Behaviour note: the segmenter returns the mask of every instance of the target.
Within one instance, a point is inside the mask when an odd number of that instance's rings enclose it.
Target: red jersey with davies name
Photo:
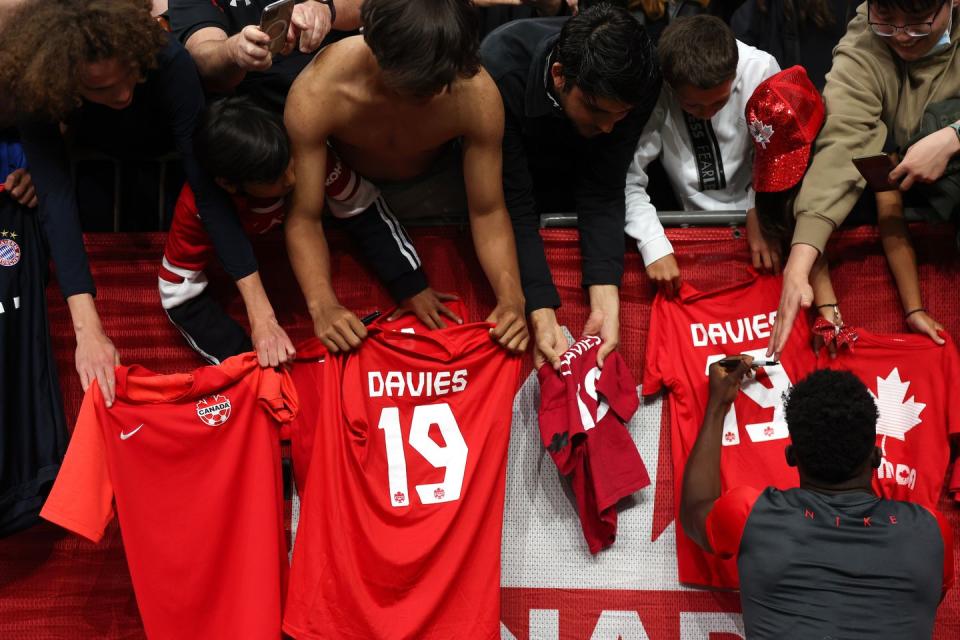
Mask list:
[[[946,333],[940,333],[947,343],[939,347],[927,337],[913,334],[879,335],[856,328],[858,338],[851,349],[841,348],[835,361],[820,353],[820,366],[849,370],[865,384],[875,398],[879,412],[877,428],[877,445],[884,455],[873,481],[875,490],[885,498],[918,503],[930,509],[937,509],[950,460],[950,438],[960,432],[960,364],[955,343]]]
[[[625,427],[638,408],[637,386],[623,358],[615,351],[607,356],[602,371],[595,362],[602,340],[596,336],[585,336],[563,354],[559,372],[544,364],[538,371],[541,394],[539,424],[543,445],[550,453],[560,472],[569,477],[584,535],[591,553],[596,553],[615,542],[617,526],[616,502],[650,484],[649,477],[632,437]]]
[[[684,467],[701,426],[708,399],[708,367],[725,355],[745,354],[764,359],[780,296],[781,278],[761,275],[742,283],[710,293],[701,293],[685,282],[677,298],[670,300],[659,294],[653,304],[642,388],[644,396],[668,388],[671,425],[671,451],[674,475],[674,516],[679,508]],[[784,416],[782,393],[813,370],[816,363],[811,347],[811,334],[804,314],[799,314],[778,366],[759,369],[755,377],[744,382],[738,397],[724,419],[720,474],[723,492],[738,486],[790,488],[799,485],[796,470],[785,465],[784,451],[789,436]],[[738,587],[736,564],[731,560],[723,560],[704,552],[676,526],[680,582],[728,588]]]
[[[278,423],[291,420],[298,404],[289,375],[260,367],[253,353],[233,357],[216,367],[205,367],[188,374],[158,375],[139,367],[117,367],[117,401],[107,410],[98,386],[94,383],[85,396],[61,471],[40,516],[97,543],[114,514],[114,500],[137,602],[148,637],[175,640],[190,638],[272,640],[279,638],[287,560],[282,514],[283,497]]]
[[[362,346],[351,355],[311,354],[300,346],[297,367],[319,367],[317,424],[295,548],[283,630],[298,639],[390,640],[499,639],[500,547],[504,499],[506,454],[521,360],[500,349],[489,337],[489,324],[479,322],[428,332],[385,331],[374,327]]]

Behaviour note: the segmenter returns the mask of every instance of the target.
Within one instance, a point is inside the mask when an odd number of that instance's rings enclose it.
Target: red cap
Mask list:
[[[758,85],[748,102],[745,111],[747,125],[754,142],[753,181],[754,190],[758,192],[777,192],[791,188],[801,180],[807,169],[811,147],[823,123],[825,116],[824,104],[821,96],[808,77],[804,68],[798,65],[777,73]]]

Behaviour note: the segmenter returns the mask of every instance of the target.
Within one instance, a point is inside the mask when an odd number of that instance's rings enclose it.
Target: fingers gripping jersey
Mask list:
[[[701,293],[685,282],[677,299],[669,300],[660,295],[654,300],[642,388],[644,395],[652,394],[664,386],[668,388],[671,425],[671,452],[674,474],[673,515],[678,513],[684,467],[700,430],[708,399],[708,367],[723,356],[743,353],[764,358],[780,297],[781,278],[760,275],[753,279],[712,293]],[[793,488],[799,483],[796,471],[785,464],[784,450],[789,441],[782,400],[783,392],[812,371],[816,363],[811,347],[811,335],[805,316],[799,314],[778,367],[759,369],[755,378],[746,381],[724,421],[721,460],[721,480],[723,492],[738,486]],[[738,587],[736,564],[705,553],[676,526],[680,582],[730,588]]]
[[[489,324],[466,324],[426,333],[373,330],[358,352],[347,356],[297,353],[301,360],[317,355],[313,363],[297,363],[322,369],[316,376],[319,414],[295,549],[283,630],[298,639],[429,640],[461,638],[484,640],[499,638],[500,544],[504,498],[506,453],[520,361],[497,347],[489,337]]]
[[[182,640],[186,638],[278,640],[288,559],[282,518],[283,500],[278,421],[289,421],[296,410],[296,396],[287,374],[260,368],[254,353],[231,358],[218,367],[204,367],[189,374],[157,375],[138,367],[117,368],[117,401],[108,410],[96,383],[88,390],[60,473],[40,516],[96,542],[113,516],[114,499],[137,602],[147,635],[152,639]]]
[[[954,341],[944,333],[946,344],[940,347],[923,335],[879,335],[857,328],[858,338],[852,349],[840,349],[835,360],[821,352],[820,366],[849,370],[863,382],[874,397],[878,406],[877,441],[883,455],[880,467],[876,470],[873,481],[875,490],[885,498],[919,503],[930,509],[937,509],[950,459],[950,438],[960,433],[960,360]]]

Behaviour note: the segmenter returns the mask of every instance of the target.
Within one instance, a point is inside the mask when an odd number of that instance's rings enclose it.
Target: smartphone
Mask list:
[[[876,192],[881,192],[897,190],[899,188],[898,184],[889,179],[889,173],[894,169],[895,165],[891,157],[886,154],[875,154],[877,155],[864,156],[853,158],[853,162],[861,174],[866,180],[868,186]]]
[[[296,0],[279,0],[266,6],[262,11],[259,28],[271,38],[268,49],[273,54],[279,53],[286,43],[286,36]]]

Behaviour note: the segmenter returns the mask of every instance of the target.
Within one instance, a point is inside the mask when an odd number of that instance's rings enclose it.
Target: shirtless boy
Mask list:
[[[510,351],[525,351],[528,340],[513,232],[503,196],[501,177],[501,144],[504,122],[502,103],[496,85],[480,65],[477,17],[468,0],[366,0],[361,8],[363,35],[345,39],[325,48],[294,82],[286,104],[285,117],[298,178],[285,228],[289,257],[313,319],[315,335],[333,352],[358,348],[367,331],[357,317],[338,302],[332,287],[328,249],[321,224],[328,139],[346,163],[368,178],[396,183],[410,181],[428,170],[456,140],[460,139],[467,206],[476,254],[498,302],[487,321],[495,324],[490,336]],[[439,299],[430,302],[440,309]]]

